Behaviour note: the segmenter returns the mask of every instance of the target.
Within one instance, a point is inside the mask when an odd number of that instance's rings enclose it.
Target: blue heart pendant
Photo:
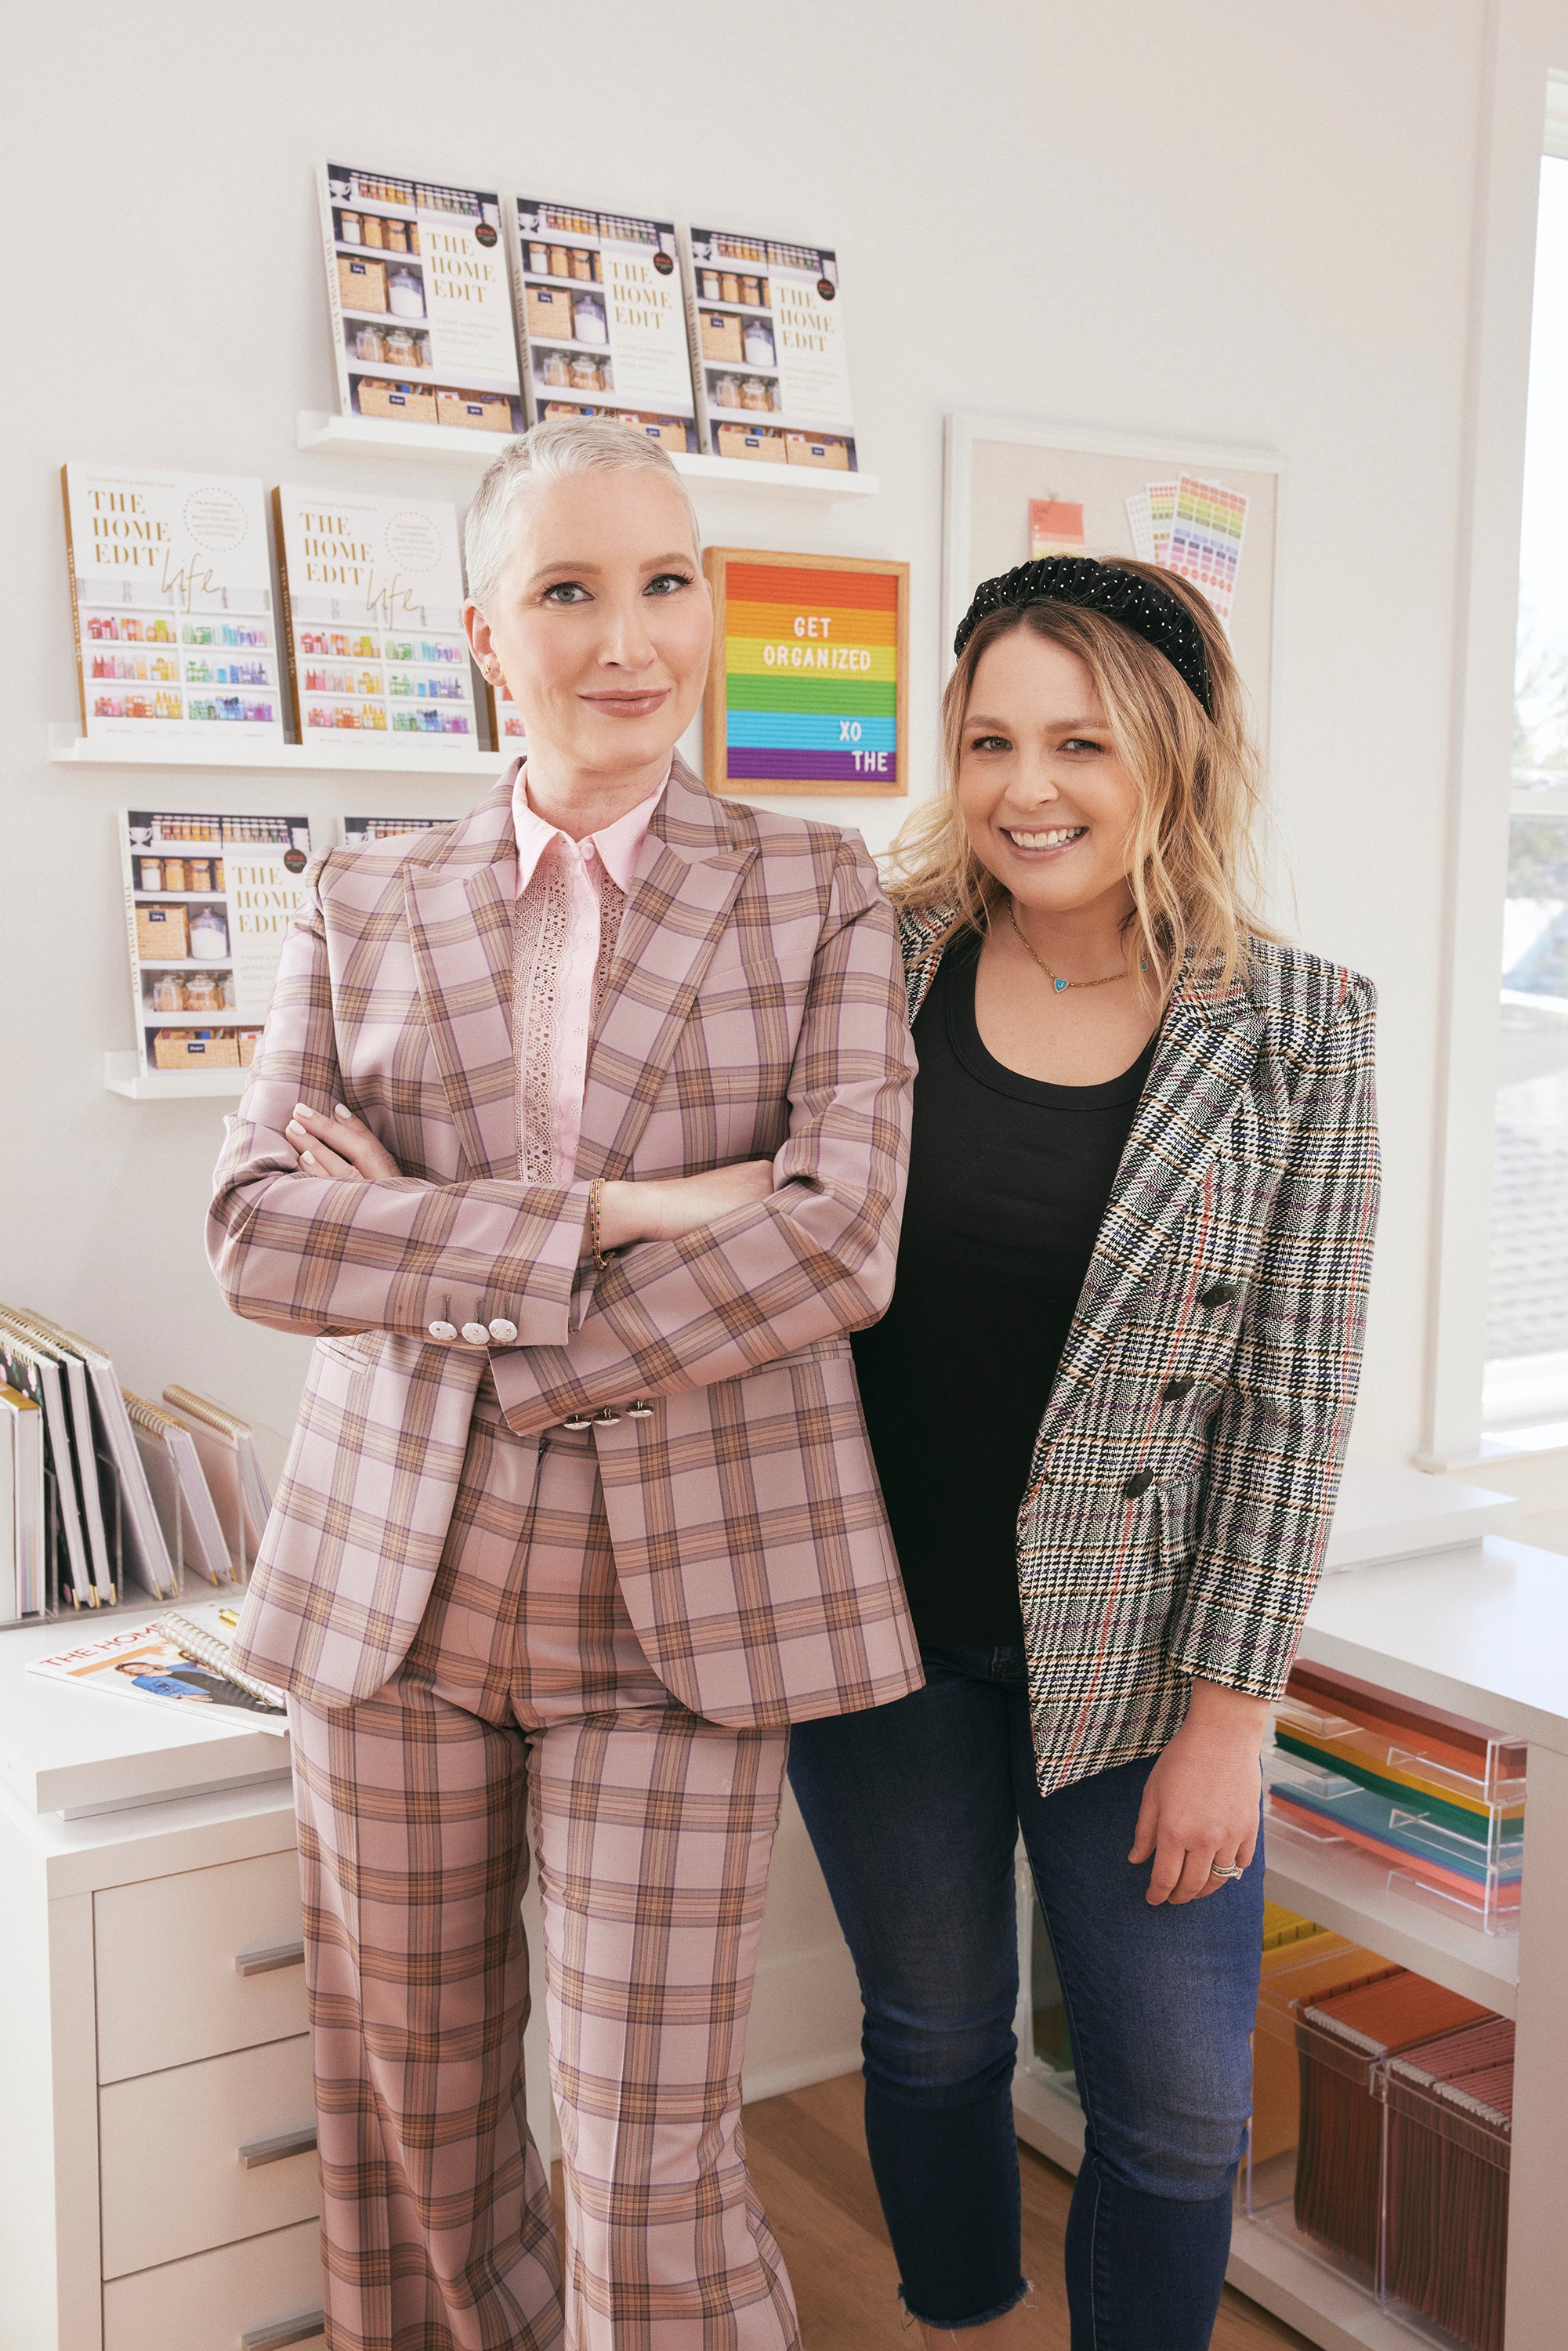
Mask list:
[[[1064,979],[1057,978],[1052,982],[1057,992],[1065,992],[1071,984]]]

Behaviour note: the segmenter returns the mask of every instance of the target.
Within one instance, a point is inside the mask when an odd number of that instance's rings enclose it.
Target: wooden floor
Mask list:
[[[902,2330],[895,2295],[896,2270],[876,2197],[862,2136],[861,2076],[856,2074],[747,2107],[745,2124],[750,2168],[788,2262],[797,2298],[805,2351],[909,2351],[919,2338]],[[1030,2351],[1069,2351],[1069,2328],[1062,2273],[1062,2244],[1071,2183],[1070,2177],[1032,2150],[1020,2147],[1023,2189],[1023,2271],[1035,2283]],[[1228,2287],[1212,2339],[1214,2351],[1311,2350],[1306,2339]]]

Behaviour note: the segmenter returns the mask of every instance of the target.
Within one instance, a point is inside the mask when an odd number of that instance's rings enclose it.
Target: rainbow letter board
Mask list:
[[[901,770],[907,566],[840,559],[795,558],[712,549],[706,559],[720,607],[709,685],[706,753],[710,785],[723,791],[810,791],[833,794],[902,793],[908,788]]]

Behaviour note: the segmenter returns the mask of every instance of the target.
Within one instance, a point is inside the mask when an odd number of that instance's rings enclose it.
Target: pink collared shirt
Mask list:
[[[528,799],[525,764],[519,762],[513,779],[512,810],[517,852],[514,1034],[519,1062],[519,1157],[526,1180],[563,1184],[574,1178],[592,1024],[613,953],[621,914],[652,818],[668,782],[614,822],[578,841],[535,813]]]

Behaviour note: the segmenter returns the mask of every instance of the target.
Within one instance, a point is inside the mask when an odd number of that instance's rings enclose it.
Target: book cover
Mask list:
[[[311,849],[306,818],[204,813],[144,808],[121,812],[119,822],[133,1010],[142,1074],[243,1070],[250,1065],[259,1042],[285,935],[305,896],[302,880]]]
[[[674,223],[599,212],[536,198],[517,198],[513,269],[529,423],[572,413],[613,417],[678,454],[698,448],[696,409],[683,308],[676,235]]]
[[[509,760],[526,756],[526,731],[521,715],[503,675],[494,684],[485,682],[482,686],[487,702],[492,745]]]
[[[685,252],[690,348],[703,444],[712,454],[741,462],[787,463],[841,470],[858,470],[836,253],[828,250],[710,228],[692,227]]]
[[[331,329],[342,413],[387,423],[418,423],[449,431],[508,435],[525,429],[520,380],[501,238],[501,204],[497,193],[390,175],[329,162],[319,172],[319,184]]]
[[[211,1604],[115,1630],[99,1640],[79,1644],[51,1657],[33,1661],[29,1673],[120,1697],[200,1712],[237,1728],[287,1730],[284,1694],[246,1676],[233,1679],[225,1663],[233,1630]]]
[[[152,469],[94,466],[72,461],[62,468],[68,555],[83,728],[89,738],[282,745],[283,715],[265,507],[260,480]]]
[[[378,498],[358,492],[280,486],[274,491],[283,593],[284,632],[300,738],[308,743],[325,729],[395,736],[401,747],[423,740],[472,749],[477,746],[476,712],[469,647],[462,625],[464,590],[456,510],[444,501]]]
[[[87,1374],[98,1457],[110,1468],[117,1533],[110,1550],[156,1598],[173,1597],[179,1582],[160,1525],[121,1390],[111,1360],[95,1344],[32,1309],[0,1309],[0,1327],[32,1333],[78,1358]]]
[[[386,841],[422,832],[450,824],[455,820],[443,816],[361,816],[344,814],[339,820],[341,844],[349,849],[372,848]]]
[[[40,1402],[0,1378],[0,1479],[4,1484],[4,1523],[0,1530],[0,1557],[9,1561],[9,1572],[0,1591],[0,1618],[17,1619],[43,1613],[47,1587],[45,1552],[47,1539],[44,1417]]]

